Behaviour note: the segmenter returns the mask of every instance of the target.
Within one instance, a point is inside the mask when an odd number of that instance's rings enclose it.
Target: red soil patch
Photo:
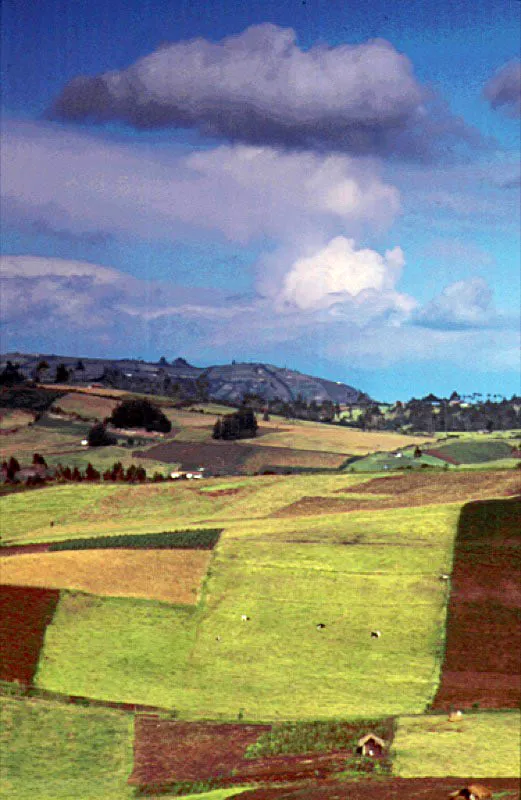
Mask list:
[[[0,639],[1,643],[0,654],[0,680],[17,681],[26,685],[32,684],[37,667],[47,625],[51,622],[60,594],[58,590],[10,586],[1,585],[0,590]]]
[[[466,708],[476,702],[482,707],[496,708],[517,707],[521,699],[521,678],[520,674],[521,652],[521,501],[517,498],[513,499],[471,503],[464,507],[460,519],[455,549],[452,588],[448,614],[446,651],[441,683],[434,706],[446,710],[451,704]]]
[[[365,780],[358,782],[341,782],[325,781],[319,784],[311,783],[297,787],[262,787],[253,791],[236,793],[232,798],[244,800],[446,800],[451,793],[474,781],[463,778],[422,778],[410,779],[390,778],[382,780]],[[520,800],[519,781],[515,779],[503,779],[499,778],[483,779],[478,782],[496,793],[505,792],[502,796],[503,800]]]
[[[254,743],[262,733],[269,730],[271,726],[253,725],[219,724],[174,722],[151,716],[136,717],[135,726],[134,759],[134,770],[128,782],[134,785],[165,784],[169,782],[206,780],[223,776],[228,776],[242,759],[247,746]]]
[[[262,732],[270,731],[271,725],[260,725],[174,722],[151,716],[142,716],[135,719],[134,770],[129,780],[130,784],[138,787],[141,792],[149,794],[166,790],[177,782],[190,782],[210,780],[222,785],[269,782],[292,782],[319,778],[324,779],[345,768],[346,759],[353,755],[349,750],[339,750],[326,753],[318,752],[295,755],[278,755],[248,759],[244,757],[247,746],[256,742]]]
[[[50,543],[37,543],[39,544],[17,545],[0,547],[0,557],[7,556],[36,553],[47,552],[52,544]]]
[[[335,494],[350,495],[348,494],[367,495],[367,499],[350,499],[346,497],[304,497],[275,513],[274,516],[310,515],[403,507],[414,507],[440,503],[463,502],[477,498],[510,496],[519,492],[519,476],[511,472],[501,470],[481,473],[446,473],[428,474],[410,473],[389,477],[375,478],[365,483],[336,490]],[[370,497],[383,494],[393,495],[390,497]]]

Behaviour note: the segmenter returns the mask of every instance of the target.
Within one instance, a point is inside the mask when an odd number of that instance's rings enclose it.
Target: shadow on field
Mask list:
[[[472,502],[464,506],[460,516],[455,546],[451,596],[448,610],[446,652],[440,685],[434,704],[435,708],[448,709],[451,705],[459,707],[516,708],[521,700],[521,678],[519,671],[521,652],[521,497],[514,498]]]

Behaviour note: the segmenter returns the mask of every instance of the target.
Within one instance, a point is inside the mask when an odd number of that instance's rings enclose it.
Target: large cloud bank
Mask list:
[[[103,122],[118,120],[140,129],[172,127],[195,128],[207,135],[253,144],[341,151],[359,154],[396,153],[421,158],[436,148],[436,139],[442,146],[479,138],[445,110],[431,105],[433,98],[415,79],[410,61],[385,40],[377,39],[354,45],[316,45],[308,50],[299,49],[294,30],[265,23],[215,43],[200,38],[165,45],[122,71],[113,71],[90,77],[79,76],[67,84],[49,111],[51,117],[63,120]]]
[[[485,85],[484,92],[486,98],[494,109],[499,109],[509,116],[516,118],[521,117],[521,60],[513,59],[505,64]]]

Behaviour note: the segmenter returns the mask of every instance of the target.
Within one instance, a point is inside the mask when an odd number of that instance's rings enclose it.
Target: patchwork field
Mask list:
[[[15,681],[28,685],[32,684],[37,667],[46,627],[52,619],[59,597],[59,592],[51,589],[41,589],[0,585],[0,680]]]
[[[91,393],[81,392],[70,392],[57,400],[54,404],[67,414],[78,414],[85,418],[95,420],[101,420],[110,416],[118,401],[106,396],[95,395]]]
[[[479,473],[438,473],[429,475],[414,473],[407,473],[397,476],[378,477],[354,487],[347,487],[336,490],[336,494],[346,495],[346,497],[325,498],[321,496],[305,496],[294,503],[279,510],[277,516],[315,515],[320,513],[345,512],[374,508],[416,507],[439,503],[459,503],[476,498],[480,498],[515,495],[520,491],[520,476],[511,470]],[[349,494],[357,494],[356,499],[348,499]]]
[[[25,426],[34,421],[34,413],[20,409],[0,408],[0,430],[3,434],[9,430]]]
[[[462,788],[470,781],[463,778],[456,779],[446,778],[421,778],[413,779],[393,778],[345,783],[336,781],[323,782],[297,787],[264,787],[234,795],[235,799],[246,800],[445,800],[449,794]],[[520,796],[518,779],[491,779],[486,781],[486,786],[494,792],[493,797],[499,800],[519,800]]]
[[[112,549],[108,550],[86,550],[67,552],[41,553],[0,558],[0,571],[3,584],[23,586],[37,586],[58,589],[77,590],[101,596],[148,598],[169,603],[197,604],[201,585],[211,557],[211,552],[199,550],[134,550]]]
[[[514,499],[471,503],[463,508],[459,522],[447,626],[447,645],[441,684],[435,702],[436,707],[447,708],[452,703],[464,708],[477,703],[481,707],[503,708],[518,707],[521,699],[520,655],[521,651],[521,499]]]
[[[36,683],[53,691],[175,708],[182,717],[234,718],[239,713],[252,720],[291,717],[325,718],[335,715],[387,714],[421,710],[434,694],[438,676],[447,590],[438,573],[449,568],[458,507],[437,507],[415,510],[331,517],[321,522],[292,520],[280,526],[267,519],[245,525],[240,519],[226,528],[214,553],[204,604],[193,614],[159,605],[153,607],[154,625],[149,618],[151,604],[138,605],[140,601],[63,597],[47,634]],[[369,636],[375,627],[384,632],[378,641]],[[249,614],[250,622],[242,623],[240,614]],[[315,629],[319,621],[327,626],[322,632]],[[106,649],[108,631],[111,648]]]

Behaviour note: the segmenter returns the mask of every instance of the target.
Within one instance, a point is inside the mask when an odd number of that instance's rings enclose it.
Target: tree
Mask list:
[[[96,423],[90,430],[87,438],[89,446],[93,447],[97,447],[113,445],[117,443],[116,437],[108,433],[103,423]]]
[[[69,376],[69,371],[63,362],[57,366],[55,379],[55,383],[59,384],[62,383],[67,383]]]
[[[144,428],[149,431],[168,432],[171,430],[171,424],[160,408],[145,398],[146,399],[131,399],[125,400],[118,406],[113,411],[109,420],[115,427],[124,428]]]
[[[213,435],[213,439],[219,439],[230,440],[242,438],[252,438],[256,436],[258,424],[252,409],[243,405],[237,412],[219,417],[214,424]]]
[[[89,462],[86,469],[85,473],[85,477],[87,481],[96,481],[100,479],[100,473],[94,468],[90,462]]]
[[[9,360],[8,360],[4,369],[0,374],[0,385],[7,386],[12,386],[24,382],[24,376],[20,372],[18,364],[14,364]]]

